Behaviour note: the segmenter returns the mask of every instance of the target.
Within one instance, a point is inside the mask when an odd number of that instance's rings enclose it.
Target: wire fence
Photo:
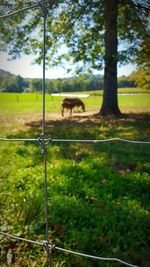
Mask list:
[[[32,244],[39,245],[44,247],[46,251],[52,252],[52,250],[56,249],[56,250],[80,256],[96,260],[106,261],[117,262],[127,266],[134,267],[139,267],[136,265],[130,264],[117,258],[100,257],[86,254],[70,250],[69,250],[62,248],[56,246],[50,243],[47,243],[47,241],[39,242],[41,241],[35,241],[23,238],[6,233],[0,231],[0,234],[4,235],[3,236],[19,240],[20,241],[27,242]]]
[[[33,8],[42,8],[43,26],[43,71],[42,100],[42,116],[43,114],[42,123],[42,132],[40,138],[0,138],[0,141],[21,142],[38,142],[41,147],[41,149],[43,156],[43,165],[44,181],[45,203],[45,219],[46,223],[45,236],[46,240],[42,241],[35,241],[23,238],[13,235],[0,231],[0,233],[3,237],[16,239],[16,240],[30,243],[35,244],[41,246],[46,250],[47,254],[48,262],[48,266],[51,266],[51,259],[52,251],[55,249],[59,251],[92,259],[97,260],[113,262],[121,263],[121,264],[132,267],[137,267],[139,266],[128,263],[117,258],[101,257],[86,254],[58,247],[51,243],[48,236],[48,228],[49,230],[48,221],[48,205],[47,182],[47,160],[46,153],[47,155],[46,145],[52,142],[59,142],[89,143],[94,143],[117,142],[124,142],[132,144],[150,144],[150,141],[143,141],[129,140],[116,137],[117,138],[113,138],[101,140],[88,140],[66,139],[57,139],[49,138],[45,136],[45,47],[46,27],[47,9],[44,0],[32,5],[10,13],[8,14],[0,15],[0,19],[4,19],[10,17],[12,17],[20,13],[24,12]]]
[[[44,137],[44,140],[46,144],[48,144],[52,142],[56,142],[79,143],[99,143],[116,142],[120,142],[134,144],[141,144],[143,145],[150,144],[150,141],[146,141],[132,140],[124,139],[116,137],[117,138],[101,139],[95,139],[97,140],[89,139],[71,139],[59,139]],[[7,141],[18,142],[22,141],[35,142],[41,142],[42,139],[40,138],[30,138],[26,139],[22,138],[0,138],[0,141]]]

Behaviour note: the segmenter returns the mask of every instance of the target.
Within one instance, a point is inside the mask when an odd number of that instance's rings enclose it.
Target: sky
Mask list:
[[[0,56],[0,68],[6,71],[8,71],[16,75],[20,75],[24,78],[42,78],[43,74],[42,66],[40,66],[37,64],[33,64],[34,57],[25,55],[18,59],[14,60],[8,60],[9,57],[7,53],[2,53],[1,51]],[[57,68],[53,68],[46,70],[45,76],[49,79],[66,78],[74,75],[71,73],[67,73],[67,72],[64,68],[60,67],[55,67]],[[118,68],[118,76],[122,76],[123,75],[127,76],[131,73],[136,69],[135,65],[129,65],[123,66]],[[94,71],[93,74],[102,74],[103,76],[103,70],[101,71]],[[73,65],[72,68],[73,70]]]

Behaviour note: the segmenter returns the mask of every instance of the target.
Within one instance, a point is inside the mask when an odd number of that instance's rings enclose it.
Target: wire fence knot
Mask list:
[[[50,143],[52,139],[50,138],[48,138],[43,134],[42,133],[38,139],[39,143],[41,147],[41,150],[42,154],[48,153],[47,152],[46,146]]]
[[[49,243],[48,241],[44,241],[43,244],[43,246],[48,255],[50,256],[52,252],[55,248],[55,244]]]

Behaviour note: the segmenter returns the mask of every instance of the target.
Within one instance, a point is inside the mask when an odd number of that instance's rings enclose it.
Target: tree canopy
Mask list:
[[[47,64],[52,65],[56,65],[65,62],[69,55],[72,57],[73,63],[76,62],[85,63],[81,65],[90,68],[101,69],[104,65],[105,48],[104,45],[104,1],[102,0],[87,1],[75,0],[60,0],[52,1],[45,1],[48,9],[47,24],[47,35],[46,39],[47,49]],[[117,61],[121,63],[132,62],[138,62],[142,61],[143,53],[145,54],[144,62],[148,60],[149,61],[150,52],[148,43],[150,31],[149,26],[150,5],[148,0],[140,1],[131,0],[127,1],[119,0],[118,3],[118,42],[119,46],[118,57]],[[14,58],[20,56],[22,52],[28,54],[33,52],[36,56],[36,61],[41,63],[42,43],[42,32],[41,7],[38,8],[30,9],[1,21],[1,39],[8,45],[9,53]],[[1,5],[0,11],[3,15],[31,5],[37,1],[25,1],[23,2],[19,0],[12,1],[4,0]],[[66,46],[64,49],[64,43]]]

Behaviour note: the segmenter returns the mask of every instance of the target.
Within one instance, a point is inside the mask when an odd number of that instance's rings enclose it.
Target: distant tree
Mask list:
[[[24,91],[24,89],[28,87],[29,85],[27,81],[23,78],[21,76],[17,76],[10,74],[12,73],[7,72],[4,72],[4,71],[0,73],[0,87],[3,92],[16,92],[20,93]]]
[[[134,79],[133,81],[133,79],[123,75],[124,76],[120,76],[118,79],[118,86],[119,88],[132,87],[136,87],[136,83]]]
[[[46,83],[46,92],[51,93],[55,91],[55,88],[53,80],[48,80],[47,78]]]
[[[150,68],[146,68],[145,67],[141,68],[138,70],[134,72],[129,76],[129,80],[134,81],[134,83],[135,83],[137,87],[148,89],[150,89]]]
[[[147,70],[148,72],[150,69],[150,28],[149,31],[146,35],[144,39],[141,43],[141,44],[138,50],[138,55],[139,55],[136,61],[138,65],[139,66],[143,69]]]
[[[19,75],[17,76],[16,77],[16,81],[18,89],[18,92],[23,92],[25,89],[26,88],[28,87],[28,82],[23,78]]]
[[[30,82],[30,88],[31,92],[42,92],[42,79],[31,79]]]
[[[18,83],[17,85],[16,77],[12,77],[9,79],[5,80],[4,85],[5,89],[3,90],[6,92],[19,92]]]

